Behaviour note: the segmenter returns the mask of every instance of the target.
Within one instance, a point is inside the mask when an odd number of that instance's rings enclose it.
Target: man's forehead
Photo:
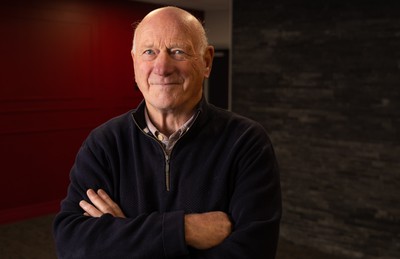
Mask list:
[[[171,37],[180,35],[184,35],[186,36],[190,35],[193,30],[192,30],[183,24],[178,22],[171,21],[155,20],[156,21],[151,21],[140,24],[136,30],[137,30],[137,34],[142,35],[152,35],[161,36],[168,35]]]
[[[136,36],[136,43],[139,45],[145,46],[164,45],[180,47],[193,47],[194,43],[191,36],[192,35],[181,33],[175,30],[159,30],[149,29],[143,28]]]

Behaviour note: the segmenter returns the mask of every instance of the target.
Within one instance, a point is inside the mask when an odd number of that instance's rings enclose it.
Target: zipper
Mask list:
[[[170,162],[168,154],[165,153],[165,152],[164,150],[165,159],[165,177],[166,191],[169,192],[170,190]]]
[[[165,187],[167,192],[171,191],[170,190],[170,156],[165,152],[164,148],[161,143],[160,143],[153,137],[147,134],[143,131],[147,136],[154,140],[155,140],[162,150],[163,154],[164,154],[165,166],[165,172],[164,170],[165,176]]]
[[[141,130],[144,135],[150,138],[156,142],[160,147],[161,148],[164,155],[165,165],[165,187],[167,192],[171,191],[170,190],[170,157],[165,151],[161,143],[160,143],[151,135],[150,135],[147,133],[137,124],[135,119],[133,119],[137,127]],[[172,153],[172,150],[171,151]]]
[[[155,139],[156,141],[160,146],[164,154],[165,162],[165,183],[166,191],[169,192],[171,187],[170,178],[170,156],[171,155],[174,148],[174,146],[171,150],[169,156],[166,152],[164,148],[161,143],[160,144],[154,137],[148,136],[151,137],[153,139]],[[188,131],[185,131],[177,141],[175,144],[175,146],[186,133]],[[199,114],[199,112],[197,112],[196,116],[195,116],[194,120],[195,122]]]
[[[136,125],[142,132],[144,134],[150,138],[156,141],[162,150],[164,154],[165,164],[165,183],[166,191],[169,192],[170,190],[170,155],[168,155],[164,149],[164,148],[161,143],[160,144],[156,138],[155,140],[155,137],[150,135],[143,130],[137,123],[135,119],[133,117],[133,120]],[[199,114],[199,112],[197,112],[196,117],[195,115],[194,121],[196,121]],[[186,134],[187,131],[183,133],[181,137]],[[176,145],[179,141],[181,139],[177,139],[179,140],[174,144]],[[173,147],[170,153],[171,154],[174,148]]]

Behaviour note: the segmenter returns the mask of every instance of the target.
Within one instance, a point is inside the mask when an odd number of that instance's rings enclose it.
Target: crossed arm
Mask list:
[[[227,214],[220,211],[211,211],[211,212],[192,214],[186,214],[184,218],[185,234],[185,240],[187,245],[199,249],[208,249],[218,245],[232,233],[232,224]],[[114,202],[104,190],[100,189],[96,192],[90,188],[87,192],[88,197],[91,203],[83,200],[79,203],[80,207],[85,211],[84,215],[92,217],[100,217],[104,214],[110,214],[115,217],[126,218],[118,204]]]

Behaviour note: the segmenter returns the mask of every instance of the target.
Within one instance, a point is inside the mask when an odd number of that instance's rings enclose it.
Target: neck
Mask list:
[[[157,129],[159,131],[163,134],[169,137],[172,134],[181,128],[193,115],[195,111],[194,107],[187,111],[162,111],[155,109],[149,105],[150,106],[146,106],[149,118],[153,124]]]

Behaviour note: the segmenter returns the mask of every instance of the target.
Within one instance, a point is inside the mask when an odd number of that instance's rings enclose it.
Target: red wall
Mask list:
[[[58,211],[60,200],[65,196],[69,178],[69,172],[78,149],[90,130],[111,117],[127,111],[136,106],[141,99],[141,94],[134,86],[133,69],[130,54],[133,30],[130,24],[139,20],[149,11],[154,9],[155,5],[124,2],[110,4],[95,2],[66,2],[54,1],[44,4],[40,3],[26,5],[2,6],[0,13],[1,54],[0,63],[0,166],[1,173],[0,188],[0,223],[4,223]]]

